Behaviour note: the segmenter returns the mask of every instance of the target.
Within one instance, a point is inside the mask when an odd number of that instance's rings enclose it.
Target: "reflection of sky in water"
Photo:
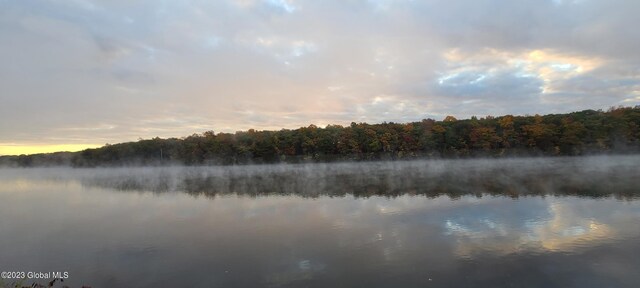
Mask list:
[[[459,256],[471,257],[474,252],[486,250],[496,253],[512,253],[524,250],[545,250],[571,252],[592,242],[612,240],[616,238],[616,231],[608,224],[599,221],[608,221],[607,211],[587,211],[587,213],[576,213],[576,210],[581,210],[585,207],[574,207],[581,202],[571,198],[534,199],[527,200],[526,207],[522,207],[516,203],[505,203],[501,209],[501,213],[496,213],[490,209],[470,209],[471,215],[464,212],[456,213],[456,216],[445,220],[443,225],[447,234],[457,238],[458,247],[456,252]],[[601,203],[596,202],[592,204],[596,210]],[[635,217],[640,216],[636,212]]]
[[[539,286],[578,287],[576,279],[585,279],[582,287],[598,287],[610,282],[615,287],[628,287],[640,280],[634,271],[640,268],[640,260],[628,256],[640,253],[640,202],[635,200],[618,200],[613,197],[585,198],[570,196],[532,196],[513,198],[502,196],[464,196],[453,199],[447,196],[356,197],[352,196],[306,198],[293,195],[246,196],[230,194],[218,195],[214,198],[175,192],[158,193],[117,191],[107,188],[86,186],[75,180],[4,179],[0,180],[0,247],[12,247],[0,250],[0,267],[5,270],[31,271],[68,270],[72,274],[69,285],[92,284],[97,287],[134,286],[138,287],[185,286],[189,287],[278,285],[343,286],[421,286],[427,284],[468,286],[472,283],[488,286],[496,279]]]

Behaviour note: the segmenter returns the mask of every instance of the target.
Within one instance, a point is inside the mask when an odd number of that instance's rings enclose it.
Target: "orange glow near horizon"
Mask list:
[[[63,152],[74,152],[84,150],[84,149],[101,147],[103,145],[91,144],[27,144],[23,145],[10,143],[11,144],[4,143],[0,143],[0,156],[9,155],[34,154],[42,153]]]

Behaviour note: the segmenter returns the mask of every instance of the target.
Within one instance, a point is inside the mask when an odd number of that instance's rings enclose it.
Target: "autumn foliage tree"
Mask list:
[[[579,155],[588,153],[640,151],[640,106],[611,108],[607,111],[587,110],[573,113],[526,116],[507,115],[498,117],[491,116],[459,120],[452,116],[447,116],[441,121],[426,119],[418,122],[404,123],[387,122],[378,124],[358,123],[353,122],[349,126],[329,125],[323,128],[312,125],[291,130],[267,131],[250,130],[233,133],[217,133],[210,131],[181,138],[157,138],[110,145],[74,153],[43,154],[0,157],[0,165],[26,166],[59,165],[89,166],[185,164],[190,165],[213,165],[257,163],[392,159],[404,159],[422,157],[448,157],[526,155]]]

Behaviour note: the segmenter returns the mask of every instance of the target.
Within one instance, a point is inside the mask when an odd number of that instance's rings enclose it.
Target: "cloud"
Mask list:
[[[233,132],[244,128],[273,129],[332,123],[345,125],[353,121],[411,121],[429,117],[439,119],[450,114],[457,116],[566,112],[575,110],[640,104],[640,69],[638,21],[635,14],[640,4],[632,1],[532,1],[371,1],[239,0],[200,2],[115,1],[103,2],[85,0],[72,2],[5,1],[0,3],[0,59],[4,64],[0,71],[0,142],[52,142],[77,143],[78,139],[99,139],[111,143],[153,137],[181,136],[208,130]],[[181,119],[169,125],[146,126],[158,119]],[[115,126],[111,131],[82,130],[81,127]],[[80,128],[71,134],[57,133],[70,128]]]

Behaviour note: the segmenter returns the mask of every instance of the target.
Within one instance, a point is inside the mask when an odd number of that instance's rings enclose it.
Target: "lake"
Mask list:
[[[75,287],[86,285],[94,287],[640,287],[640,156],[592,156],[594,157],[448,160],[211,167],[160,167],[80,169],[60,168],[0,169],[0,270],[5,271],[67,271],[69,277],[63,284]]]

